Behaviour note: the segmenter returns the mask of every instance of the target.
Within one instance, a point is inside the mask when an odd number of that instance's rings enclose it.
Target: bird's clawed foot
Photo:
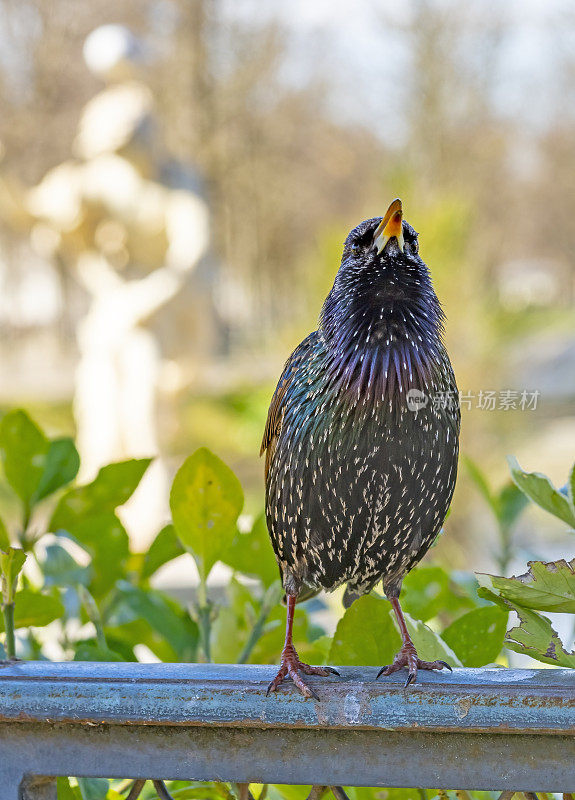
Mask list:
[[[289,676],[302,694],[308,698],[313,698],[319,701],[319,697],[303,680],[300,673],[307,675],[317,675],[324,676],[335,675],[339,676],[339,672],[331,667],[315,667],[301,662],[293,646],[286,646],[282,652],[281,665],[279,670],[273,681],[269,684],[266,695],[276,691],[285,678]]]
[[[405,667],[408,669],[408,675],[405,686],[407,686],[416,680],[418,669],[429,670],[440,670],[446,667],[449,671],[453,671],[451,667],[446,661],[437,660],[432,662],[420,660],[414,645],[410,643],[404,645],[395,657],[391,665],[382,667],[377,676],[376,680],[381,676],[387,676]]]

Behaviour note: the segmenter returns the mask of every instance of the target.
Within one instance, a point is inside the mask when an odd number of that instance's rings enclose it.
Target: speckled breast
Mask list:
[[[392,408],[382,403],[373,405],[365,412],[324,407],[321,426],[316,424],[317,412],[299,424],[297,434],[288,426],[283,428],[268,482],[267,503],[268,523],[275,551],[283,571],[286,590],[299,591],[303,585],[331,589],[349,581],[352,593],[361,594],[368,591],[380,578],[391,593],[398,591],[403,577],[425,553],[439,532],[449,506],[456,480],[458,449],[458,412],[431,404],[412,411],[401,396]]]

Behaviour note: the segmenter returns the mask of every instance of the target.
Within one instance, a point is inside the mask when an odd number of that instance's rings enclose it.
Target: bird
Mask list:
[[[444,313],[432,284],[430,271],[420,255],[418,234],[404,218],[402,200],[395,198],[384,215],[363,221],[346,237],[340,266],[321,310],[318,327],[299,344],[287,360],[272,397],[265,426],[260,455],[265,453],[266,521],[284,587],[287,610],[286,634],[279,671],[267,689],[270,694],[289,677],[305,697],[319,699],[302,675],[340,675],[333,667],[316,667],[301,662],[294,645],[292,629],[296,604],[324,590],[331,591],[345,584],[343,599],[345,608],[380,582],[394,612],[403,645],[390,665],[383,666],[376,678],[407,668],[406,686],[416,681],[418,670],[452,669],[445,661],[421,661],[410,637],[399,599],[403,578],[421,560],[439,534],[451,502],[457,476],[460,424],[459,396],[453,369],[444,342]]]

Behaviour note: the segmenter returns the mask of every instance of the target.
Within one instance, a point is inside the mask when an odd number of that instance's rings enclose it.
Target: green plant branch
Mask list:
[[[202,646],[205,658],[209,664],[211,661],[211,646],[210,642],[211,638],[212,606],[210,602],[205,599],[204,604],[197,604],[196,611]]]
[[[23,502],[22,522],[22,526],[19,540],[23,550],[28,550],[31,544],[32,544],[29,537],[29,531],[32,515],[32,507],[30,502]]]
[[[94,626],[96,633],[96,637],[98,645],[101,649],[107,650],[108,648],[103,626],[102,618],[96,602],[88,590],[83,585],[78,584],[78,592],[89,619]]]
[[[247,662],[255,646],[263,634],[268,617],[275,605],[279,602],[282,592],[282,588],[280,582],[276,580],[267,590],[264,596],[258,617],[251,631],[243,649],[238,659],[238,663],[242,664]]]
[[[14,617],[15,603],[2,603],[2,610],[4,619],[5,633],[5,647],[7,658],[10,660],[16,658],[15,645],[15,638]]]
[[[506,575],[511,563],[514,553],[512,531],[511,526],[501,523],[498,519],[498,524],[500,543],[500,550],[497,558],[498,564],[498,568],[501,572],[502,575]]]
[[[209,600],[207,594],[207,575],[203,558],[198,564],[200,580],[198,591],[198,597],[196,609],[197,620],[200,632],[200,639],[205,658],[209,664],[211,661],[211,630],[213,615],[213,605]]]

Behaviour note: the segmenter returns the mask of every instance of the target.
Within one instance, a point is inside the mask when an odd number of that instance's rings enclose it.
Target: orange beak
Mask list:
[[[392,237],[396,238],[400,249],[403,253],[404,241],[402,225],[402,204],[400,199],[396,198],[390,205],[386,213],[374,234],[374,243],[379,254],[383,251],[388,242]]]

